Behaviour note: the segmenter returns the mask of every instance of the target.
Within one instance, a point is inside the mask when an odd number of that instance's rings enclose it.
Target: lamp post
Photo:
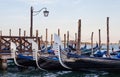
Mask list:
[[[49,10],[48,12],[46,7],[44,7],[41,9],[37,11],[34,11],[33,7],[31,5],[30,12],[30,37],[32,37],[33,33],[33,16],[35,16],[39,14],[43,9],[44,11],[43,12],[45,17],[47,17],[49,13]]]

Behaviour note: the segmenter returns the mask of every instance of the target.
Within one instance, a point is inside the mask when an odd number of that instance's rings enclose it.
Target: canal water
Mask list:
[[[114,73],[102,72],[98,71],[94,72],[88,72],[74,71],[43,71],[37,70],[33,69],[35,70],[32,70],[18,71],[13,70],[9,71],[11,70],[7,71],[1,71],[0,73],[0,77],[120,77],[120,74],[118,73]]]

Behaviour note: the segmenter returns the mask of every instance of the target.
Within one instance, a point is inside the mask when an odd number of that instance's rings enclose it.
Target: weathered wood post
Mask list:
[[[38,37],[38,30],[36,30],[36,42],[38,45],[38,50],[39,48]]]
[[[19,32],[20,44],[19,43],[20,47],[20,52],[24,52],[22,50],[22,41],[21,32],[21,28],[19,28]]]
[[[2,31],[0,29],[0,52],[1,50],[1,41]]]
[[[26,31],[24,29],[24,38],[26,35]]]
[[[38,30],[36,30],[36,42],[38,42]]]
[[[60,29],[58,27],[58,35],[60,38]]]
[[[66,47],[66,34],[64,34],[64,50]]]
[[[9,29],[9,36],[11,36],[11,29]]]
[[[93,36],[94,32],[92,32],[91,37],[91,46],[92,50],[91,51],[91,55],[89,56],[93,57]]]
[[[101,30],[99,28],[99,52],[101,49]]]
[[[78,35],[77,48],[77,54],[80,55],[81,55],[81,50],[80,52],[81,44],[81,20],[79,18],[78,25]]]
[[[33,7],[31,5],[30,12],[30,37],[34,36],[33,35]]]
[[[2,41],[1,43],[2,37],[1,39],[2,33],[1,29],[0,31],[0,52],[2,49],[1,50]]]
[[[0,29],[0,34],[2,37],[2,31]]]
[[[0,68],[1,66],[2,70],[6,71],[4,70],[7,70],[8,65],[7,64],[7,58],[5,56],[1,56]],[[0,31],[0,52],[1,50],[1,41],[2,37],[1,39],[2,33],[2,31]]]
[[[24,31],[24,36],[23,34],[24,38],[23,36],[24,40],[24,51],[26,51],[26,42],[25,41],[26,37],[25,39],[26,33],[25,29]]]
[[[38,37],[38,50],[41,50],[41,37]]]
[[[53,46],[53,34],[51,34],[51,46]]]
[[[19,28],[19,38],[21,35],[21,28]]]
[[[75,44],[74,42],[75,46],[76,50],[77,49],[77,45],[76,47],[77,43],[77,33],[75,33]]]
[[[9,36],[11,37],[11,29],[9,29]],[[12,41],[12,39],[10,37],[10,41]]]
[[[110,57],[109,48],[109,17],[107,17],[107,57]]]
[[[46,50],[47,52],[47,48],[48,40],[48,29],[46,27],[46,38],[45,42]]]
[[[43,36],[41,34],[41,40],[40,40],[42,44],[44,44],[43,40]]]
[[[3,71],[6,71],[8,66],[7,63],[7,59],[2,58],[1,61],[1,67]]]
[[[67,31],[67,48],[69,44],[69,31]]]
[[[0,68],[1,66],[2,70],[6,71],[4,70],[7,70],[7,58],[5,56],[1,56]],[[1,41],[2,37],[1,39],[2,33],[2,31],[0,31],[0,52],[1,50],[1,43],[2,43]]]

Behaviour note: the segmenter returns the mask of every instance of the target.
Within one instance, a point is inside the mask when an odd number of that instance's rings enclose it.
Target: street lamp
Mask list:
[[[39,14],[43,9],[44,11],[43,12],[45,17],[47,17],[49,13],[49,10],[48,12],[46,7],[44,7],[41,9],[37,11],[34,11],[33,7],[31,5],[30,12],[31,14],[30,15],[31,19],[30,17],[30,37],[32,37],[33,33],[33,16],[35,16]]]

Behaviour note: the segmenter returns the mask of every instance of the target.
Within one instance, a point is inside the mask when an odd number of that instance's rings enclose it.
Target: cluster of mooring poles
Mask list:
[[[40,37],[38,36],[39,34],[38,30],[36,30],[36,35],[34,38],[33,33],[33,16],[37,15],[38,14],[43,10],[46,10],[42,12],[44,12],[44,16],[47,17],[49,12],[49,10],[48,12],[46,7],[45,9],[45,7],[40,10],[36,11],[35,12],[32,6],[30,9],[31,14],[30,15],[30,36],[26,36],[26,31],[24,31],[24,35],[21,35],[21,27],[19,30],[19,34],[18,36],[14,36],[10,33],[12,33],[11,29],[9,30],[9,34],[8,36],[4,36],[2,33],[2,31],[0,31],[0,60],[1,58],[0,63],[1,69],[6,70],[7,68],[7,60],[13,58],[11,50],[11,41],[15,43],[17,46],[17,48],[16,48],[18,52],[18,53],[22,53],[29,52],[29,55],[31,55],[33,51],[32,50],[32,44],[27,40],[31,39],[35,41],[36,42],[38,42],[38,50],[41,50],[41,45],[44,44],[46,48],[47,51],[47,48],[48,44],[52,46],[54,42],[53,39],[53,34],[51,34],[51,38],[49,43],[48,40],[48,30],[47,28],[45,29],[46,33],[45,37],[45,41],[43,40],[43,36]],[[64,40],[62,41],[64,44],[64,48],[66,48],[67,47],[69,43],[75,44],[76,46],[77,54],[81,55],[81,50],[80,52],[81,44],[81,20],[79,20],[78,23],[78,33],[79,34],[75,33],[75,38],[74,40],[70,40],[69,36],[69,32],[68,30],[66,34],[64,34]],[[109,17],[107,17],[107,57],[111,56],[110,55],[109,50]],[[101,41],[100,28],[99,31],[99,46],[101,46]],[[93,48],[93,33],[94,34],[92,31],[91,40],[91,47]],[[58,29],[58,36],[62,36],[60,34],[60,29]],[[93,56],[93,53],[94,52],[91,52],[91,56]],[[93,50],[92,48],[92,51],[94,51]],[[100,51],[100,48],[99,49]]]

